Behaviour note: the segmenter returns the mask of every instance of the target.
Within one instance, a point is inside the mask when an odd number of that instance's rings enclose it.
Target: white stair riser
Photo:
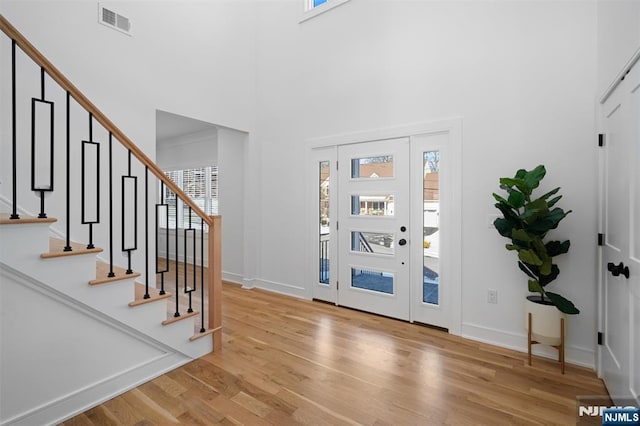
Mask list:
[[[97,257],[93,254],[82,254],[84,255],[67,256],[58,258],[44,259],[37,255],[30,258],[24,259],[20,263],[16,262],[4,262],[22,272],[25,273],[38,280],[46,283],[50,286],[62,292],[73,291],[78,288],[88,287],[89,281],[95,279],[96,271],[95,263]]]
[[[0,245],[0,260],[8,264],[14,264],[18,265],[37,257],[41,254],[49,251],[49,224],[45,223],[43,224],[34,224],[4,225],[0,226],[0,241],[3,241]]]

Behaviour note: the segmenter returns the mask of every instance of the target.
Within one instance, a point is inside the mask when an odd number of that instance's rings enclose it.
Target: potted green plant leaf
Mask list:
[[[561,188],[556,188],[540,196],[533,196],[534,190],[539,187],[541,180],[545,177],[546,169],[542,164],[529,171],[522,169],[518,170],[513,178],[500,178],[500,188],[507,193],[504,197],[493,192],[496,202],[495,207],[499,209],[503,216],[494,220],[494,225],[500,234],[510,240],[506,245],[507,250],[516,252],[518,257],[518,268],[528,276],[528,290],[539,295],[527,296],[527,311],[543,309],[544,313],[533,323],[540,324],[547,321],[556,330],[560,321],[556,322],[550,315],[576,314],[580,313],[572,302],[557,293],[547,290],[547,286],[558,277],[560,271],[553,257],[569,252],[570,240],[561,241],[547,240],[547,234],[556,227],[572,210],[566,211],[556,205],[562,196],[557,194]],[[556,333],[552,332],[554,338],[546,339],[540,336],[536,339],[542,343],[557,344]],[[531,304],[540,306],[528,306]]]

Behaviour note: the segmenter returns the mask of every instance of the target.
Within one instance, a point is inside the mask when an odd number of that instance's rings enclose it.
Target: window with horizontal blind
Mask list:
[[[200,168],[166,171],[165,175],[170,179],[204,211],[208,215],[218,215],[218,166],[209,166]],[[175,228],[177,222],[179,228],[199,228],[202,221],[200,217],[194,214],[189,215],[189,206],[180,200],[168,187],[164,186],[164,203],[168,205],[168,223],[163,223],[164,219],[160,218],[161,222],[159,226],[169,228]]]

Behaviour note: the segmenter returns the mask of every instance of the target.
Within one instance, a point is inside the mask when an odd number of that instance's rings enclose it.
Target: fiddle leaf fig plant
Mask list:
[[[562,196],[558,194],[560,187],[556,188],[540,196],[533,196],[534,190],[539,187],[541,180],[546,176],[546,169],[542,164],[529,171],[522,169],[518,170],[513,178],[500,178],[500,188],[506,192],[505,197],[493,192],[493,197],[498,202],[494,205],[503,214],[492,222],[500,234],[510,240],[506,245],[507,250],[517,252],[519,269],[528,276],[528,288],[531,293],[539,293],[541,303],[553,303],[562,313],[578,315],[579,311],[571,301],[556,293],[547,290],[546,286],[558,277],[560,270],[553,261],[554,257],[569,252],[570,240],[560,241],[546,241],[548,232],[557,228],[559,223],[572,211],[565,211],[556,205]]]

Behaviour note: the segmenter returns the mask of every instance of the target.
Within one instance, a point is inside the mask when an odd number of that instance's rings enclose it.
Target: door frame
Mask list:
[[[639,66],[640,58],[640,47],[638,47],[629,60],[618,73],[599,99],[597,107],[598,107],[598,134],[604,134],[605,107],[605,103],[624,79],[629,70],[635,66]],[[605,314],[604,299],[604,279],[605,275],[608,271],[604,268],[604,247],[599,245],[597,253],[598,266],[597,273],[597,333],[604,333]],[[605,226],[605,158],[606,152],[603,148],[598,151],[598,162],[597,219],[598,233],[603,235]],[[596,343],[595,360],[596,373],[601,379],[604,373],[603,368],[603,346]]]
[[[447,133],[449,142],[448,148],[451,164],[460,165],[451,169],[450,190],[451,215],[450,222],[450,242],[448,255],[451,259],[448,263],[450,308],[449,333],[461,336],[462,314],[461,308],[462,300],[462,168],[462,117],[453,117],[445,119],[415,123],[391,127],[307,139],[305,143],[306,147],[305,173],[307,193],[305,205],[306,222],[304,235],[306,267],[305,282],[305,296],[310,299],[317,297],[319,292],[323,292],[326,296],[334,295],[333,302],[337,301],[336,274],[331,274],[329,288],[319,289],[318,279],[319,237],[317,220],[318,192],[318,174],[317,165],[319,161],[328,160],[334,165],[337,158],[337,146],[388,139],[408,137],[411,143],[416,136],[440,133]],[[330,193],[330,209],[334,210],[337,205],[337,195],[335,190]],[[410,321],[414,322],[414,308],[412,303],[410,309]],[[335,223],[330,223],[332,233],[336,232]],[[337,208],[334,212],[331,217],[337,217]],[[335,167],[331,167],[331,172],[336,173]]]

